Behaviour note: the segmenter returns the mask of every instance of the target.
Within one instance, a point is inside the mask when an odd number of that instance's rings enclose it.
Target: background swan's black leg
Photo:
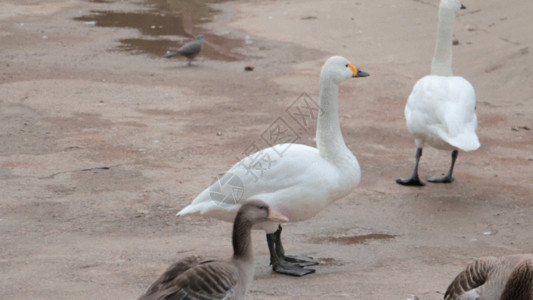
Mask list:
[[[416,154],[416,158],[415,167],[412,176],[409,178],[401,178],[396,180],[397,183],[402,185],[411,186],[424,186],[425,184],[420,179],[418,175],[418,171],[419,161],[422,155],[422,148],[417,148]]]
[[[458,156],[458,151],[454,150],[451,155],[452,159],[450,168],[447,174],[442,176],[432,176],[427,178],[428,181],[435,183],[450,183],[454,181],[453,172],[455,162]]]
[[[280,237],[281,227],[274,233],[268,234],[266,236],[269,249],[272,268],[272,270],[278,273],[295,276],[303,276],[315,272],[315,269],[307,269],[302,267],[297,264],[292,263],[285,260],[285,256],[279,253],[284,251],[280,243],[278,245],[278,241],[280,241]]]

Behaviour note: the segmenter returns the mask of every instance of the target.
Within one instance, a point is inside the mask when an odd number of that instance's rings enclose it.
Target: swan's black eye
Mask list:
[[[346,64],[345,67],[348,67],[350,65]]]

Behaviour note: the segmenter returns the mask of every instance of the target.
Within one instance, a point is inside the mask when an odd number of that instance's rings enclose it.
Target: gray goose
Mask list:
[[[184,56],[189,59],[188,60],[188,65],[191,65],[191,61],[201,52],[203,46],[204,36],[205,35],[201,34],[197,36],[196,40],[186,43],[175,52],[170,52],[164,55],[165,58],[170,58],[176,56]]]
[[[218,299],[244,299],[253,279],[254,273],[254,260],[251,239],[251,230],[254,224],[268,221],[275,222],[289,222],[288,218],[271,208],[262,201],[249,201],[240,208],[235,218],[232,237],[234,253],[232,257],[227,260],[204,260],[197,256],[187,257],[171,265],[147,290],[139,299],[139,300]]]
[[[533,254],[519,254],[499,257],[482,257],[469,264],[464,271],[458,274],[449,286],[444,296],[444,300],[533,300]]]

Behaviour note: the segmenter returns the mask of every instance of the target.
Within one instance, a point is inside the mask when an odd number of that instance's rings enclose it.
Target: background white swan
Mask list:
[[[431,70],[431,75],[423,77],[415,84],[406,104],[405,111],[406,122],[409,131],[414,137],[417,148],[415,168],[410,178],[396,180],[398,184],[420,186],[425,185],[418,177],[418,166],[423,147],[426,142],[437,149],[452,151],[452,159],[450,168],[447,174],[443,176],[432,176],[427,178],[429,182],[449,183],[454,180],[452,173],[458,153],[458,149],[465,151],[472,151],[477,149],[480,145],[476,132],[477,126],[477,118],[475,112],[476,104],[475,91],[471,84],[463,77],[453,76],[452,67],[452,43],[454,20],[459,9],[464,8],[458,0],[441,0],[439,8],[439,19],[437,40]]]
[[[218,181],[198,195],[189,206],[180,211],[177,215],[200,214],[231,222],[242,203],[251,200],[261,200],[287,217],[293,222],[306,220],[314,216],[334,201],[346,195],[359,184],[361,173],[357,159],[346,146],[340,128],[338,112],[338,98],[339,84],[346,79],[354,77],[367,77],[367,73],[357,70],[345,57],[333,56],[326,61],[322,68],[320,76],[320,103],[321,113],[319,114],[316,134],[317,148],[299,144],[280,144],[253,154],[237,163]],[[318,264],[312,260],[285,256],[280,237],[282,227],[276,222],[265,222],[258,226],[266,231],[273,271],[300,277],[315,270],[303,267]],[[214,199],[213,195],[231,195],[231,197],[222,197],[223,201]],[[251,174],[251,171],[259,171],[260,177]]]

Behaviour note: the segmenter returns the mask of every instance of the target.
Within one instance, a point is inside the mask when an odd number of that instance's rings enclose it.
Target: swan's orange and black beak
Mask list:
[[[269,213],[267,219],[272,222],[284,223],[289,222],[289,221],[288,217],[287,217],[276,210],[270,207],[269,209]]]
[[[348,66],[352,71],[353,74],[352,77],[368,77],[369,75],[369,73],[359,70],[354,66],[350,64],[348,64]]]

